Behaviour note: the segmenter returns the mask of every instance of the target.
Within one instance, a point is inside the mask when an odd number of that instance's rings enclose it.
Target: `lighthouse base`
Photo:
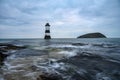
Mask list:
[[[45,36],[44,39],[51,39],[51,36]]]

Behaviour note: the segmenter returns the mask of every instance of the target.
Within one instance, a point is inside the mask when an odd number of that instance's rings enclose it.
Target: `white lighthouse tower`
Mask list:
[[[45,28],[45,35],[44,39],[51,39],[50,32],[50,24],[48,23],[46,23]]]

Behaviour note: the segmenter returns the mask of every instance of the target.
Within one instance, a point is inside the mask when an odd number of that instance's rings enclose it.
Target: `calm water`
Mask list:
[[[49,40],[39,39],[0,39],[0,43],[7,43],[16,45],[21,46],[27,46],[27,49],[19,50],[14,50],[7,53],[12,55],[6,59],[5,64],[2,69],[1,79],[10,80],[10,77],[12,80],[12,78],[16,80],[36,80],[36,76],[38,76],[39,75],[41,71],[50,72],[55,72],[60,74],[64,79],[65,80],[78,80],[81,76],[85,79],[80,79],[83,80],[120,80],[120,38],[111,38],[107,39],[53,39]],[[36,69],[35,70],[31,70],[30,66],[35,66]],[[52,62],[52,63],[49,62],[53,61]],[[7,76],[7,78],[4,77]]]
[[[97,39],[93,38],[95,39],[88,39],[90,38],[86,39],[88,38],[82,39],[71,39],[67,38],[69,39],[53,39],[49,40],[39,39],[0,39],[0,43],[9,43],[17,45],[37,45],[42,46],[46,45],[59,44],[66,44],[77,43],[81,43],[92,44],[90,45],[95,44],[107,44],[110,45],[108,44],[115,46],[113,45],[120,46],[120,38],[111,38],[107,39],[106,37],[106,39],[102,38]]]

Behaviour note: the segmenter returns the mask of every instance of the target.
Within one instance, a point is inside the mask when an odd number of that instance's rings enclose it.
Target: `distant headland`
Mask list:
[[[95,33],[89,33],[76,37],[79,38],[107,38],[104,34],[97,32]]]

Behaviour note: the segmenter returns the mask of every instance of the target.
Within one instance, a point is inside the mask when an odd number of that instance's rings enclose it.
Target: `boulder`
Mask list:
[[[106,36],[101,33],[97,32],[99,33],[90,33],[79,36],[76,38],[106,38]]]

